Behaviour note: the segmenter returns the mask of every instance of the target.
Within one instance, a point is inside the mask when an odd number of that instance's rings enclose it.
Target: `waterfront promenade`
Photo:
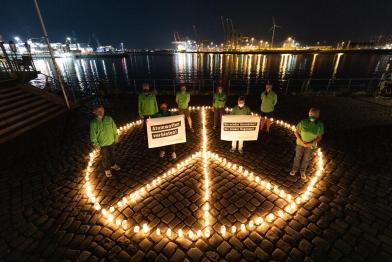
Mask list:
[[[299,207],[295,214],[233,236],[223,237],[218,233],[193,241],[152,235],[147,238],[106,224],[88,202],[83,185],[83,174],[91,148],[88,136],[88,122],[91,117],[91,104],[42,126],[7,145],[1,146],[1,171],[0,260],[10,261],[63,260],[97,261],[101,260],[128,261],[247,261],[289,260],[294,261],[392,261],[392,179],[391,172],[392,108],[350,98],[336,97],[280,97],[276,117],[293,124],[305,117],[309,106],[321,107],[321,116],[326,126],[326,135],[322,145],[326,161],[324,177],[316,186],[314,197]],[[131,188],[138,188],[199,149],[201,141],[201,121],[199,111],[191,114],[195,124],[195,134],[188,133],[188,143],[178,146],[178,160],[160,159],[156,150],[146,150],[146,143],[140,126],[130,130],[119,142],[117,154],[122,170],[109,179],[103,176],[93,176],[97,191],[111,202]],[[244,166],[288,191],[295,193],[305,189],[307,184],[288,175],[294,153],[295,140],[290,132],[278,126],[273,126],[270,135],[262,134],[258,141],[245,143],[245,153],[241,155],[230,153],[230,142],[219,141],[219,135],[212,130],[211,114],[207,113],[207,135],[210,150]],[[200,218],[201,167],[195,164],[170,181],[163,184],[136,206],[126,211],[130,219],[153,221],[159,220],[168,225],[194,225]],[[271,210],[281,205],[273,193],[258,192],[252,184],[243,179],[236,180],[233,174],[216,165],[210,165],[212,194],[211,213],[217,220],[231,219],[240,223],[250,217],[256,211]],[[136,118],[136,97],[121,97],[105,101],[107,112],[121,125]],[[192,99],[191,105],[209,105],[210,101],[202,97]],[[252,110],[258,109],[258,100],[248,99]],[[235,98],[230,98],[229,105],[233,105]]]

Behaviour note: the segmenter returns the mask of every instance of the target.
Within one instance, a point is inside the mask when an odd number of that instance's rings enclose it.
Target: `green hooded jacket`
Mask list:
[[[261,95],[261,111],[265,113],[269,113],[274,111],[274,108],[277,103],[277,95],[274,91],[270,91],[268,94],[265,90]]]
[[[109,146],[113,144],[117,139],[118,138],[117,127],[115,123],[111,117],[109,116],[104,116],[101,121],[100,119],[94,118],[90,123],[90,139],[94,147],[100,147]]]
[[[226,99],[226,94],[222,92],[223,93],[220,93],[216,92],[215,94],[214,92],[213,99],[213,104],[214,108],[223,108],[225,107]]]
[[[138,111],[139,115],[144,116],[149,116],[153,115],[158,112],[158,106],[155,94],[149,92],[146,94],[147,93],[143,93],[139,94],[138,99]]]
[[[251,115],[251,109],[247,106],[246,105],[241,108],[238,105],[234,107],[233,108],[231,112],[231,115]]]

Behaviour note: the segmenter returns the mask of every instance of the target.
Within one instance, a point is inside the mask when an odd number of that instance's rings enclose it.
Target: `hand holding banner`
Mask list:
[[[153,148],[182,143],[186,142],[186,137],[185,126],[184,115],[176,115],[172,116],[147,119],[147,130],[148,144],[149,148]]]
[[[248,141],[257,140],[259,131],[260,123],[260,116],[244,115],[222,115],[221,134],[221,140],[231,141],[235,141],[239,140]]]

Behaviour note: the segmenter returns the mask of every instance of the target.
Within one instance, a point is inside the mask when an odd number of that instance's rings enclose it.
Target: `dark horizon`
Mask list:
[[[169,2],[155,1],[151,2],[143,1],[138,2],[116,1],[116,5],[100,0],[95,1],[87,0],[82,2],[74,0],[62,1],[40,1],[40,7],[46,23],[51,42],[64,42],[67,36],[75,37],[81,42],[95,44],[92,34],[96,35],[101,44],[111,44],[117,48],[123,41],[126,48],[170,48],[174,32],[179,32],[180,36],[194,38],[193,25],[197,27],[199,38],[221,43],[223,39],[223,33],[220,16],[232,18],[235,26],[242,34],[269,41],[271,37],[269,30],[272,24],[272,16],[276,17],[276,23],[281,26],[277,33],[276,42],[281,41],[287,37],[292,36],[301,43],[312,43],[319,42],[333,43],[350,40],[355,41],[367,41],[376,38],[381,35],[385,36],[392,35],[392,28],[387,26],[392,20],[389,12],[392,8],[392,2],[383,0],[375,4],[371,2],[359,2],[351,0],[342,2],[335,0],[317,3],[308,0],[297,3],[289,1],[283,1],[279,3],[263,3],[259,1],[244,1],[240,4],[234,1],[184,1],[174,0]],[[6,41],[18,35],[23,41],[27,38],[38,38],[43,35],[34,8],[33,1],[23,1],[3,2],[0,12],[2,18],[0,22],[1,33]]]

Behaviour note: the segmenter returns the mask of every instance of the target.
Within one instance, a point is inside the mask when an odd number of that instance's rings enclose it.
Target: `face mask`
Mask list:
[[[312,122],[314,122],[318,119],[317,118],[313,116],[309,116],[309,120]]]
[[[241,108],[244,107],[245,104],[241,103],[240,103],[237,105]]]

